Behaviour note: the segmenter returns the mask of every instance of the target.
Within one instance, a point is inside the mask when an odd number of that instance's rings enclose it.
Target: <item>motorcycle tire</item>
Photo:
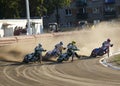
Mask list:
[[[64,61],[68,61],[70,59],[68,58],[64,58]]]
[[[91,53],[90,57],[92,58],[93,57],[97,57],[97,55],[92,53]]]
[[[30,63],[24,59],[22,62],[25,63]]]
[[[28,59],[28,55],[26,55],[23,60],[22,62],[25,63],[29,63]]]
[[[62,63],[63,60],[59,59],[57,59],[58,64],[59,63]]]

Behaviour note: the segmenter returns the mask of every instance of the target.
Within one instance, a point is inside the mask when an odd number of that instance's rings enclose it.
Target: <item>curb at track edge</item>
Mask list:
[[[100,62],[103,66],[108,67],[109,67],[116,70],[120,70],[120,67],[112,65],[111,63],[108,63],[106,59],[108,59],[108,57],[106,56],[102,58],[99,60],[99,64]],[[120,51],[118,51],[118,52],[111,55],[110,56],[109,58],[112,56],[119,54],[120,54]]]

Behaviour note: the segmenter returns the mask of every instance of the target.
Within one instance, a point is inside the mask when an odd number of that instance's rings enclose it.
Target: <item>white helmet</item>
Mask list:
[[[40,44],[37,45],[40,47],[42,47],[42,45]]]

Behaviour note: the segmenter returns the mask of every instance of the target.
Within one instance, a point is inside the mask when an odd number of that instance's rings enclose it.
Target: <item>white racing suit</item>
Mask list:
[[[112,47],[114,45],[109,43],[111,42],[105,41],[102,43],[102,47],[101,48],[104,52],[104,54],[108,53],[108,58],[109,56],[109,47]]]
[[[102,44],[101,50],[102,48],[103,52],[104,50],[106,54],[107,51],[105,51],[109,49],[109,46],[110,48],[112,44],[109,43],[111,42],[104,41]]]
[[[56,51],[61,54],[62,54],[62,50],[65,48],[59,43],[55,45],[55,51]]]

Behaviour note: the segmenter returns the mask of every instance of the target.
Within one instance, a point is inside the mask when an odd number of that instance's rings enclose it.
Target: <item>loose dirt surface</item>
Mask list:
[[[8,62],[0,62],[0,78],[1,78],[0,82],[0,86],[75,86],[73,85],[78,86],[120,86],[120,72],[118,71],[107,68],[106,68],[99,63],[99,59],[88,59],[86,60],[77,60],[71,63],[72,62],[65,62],[61,64],[59,64],[51,62],[45,63],[42,65],[38,63],[34,64],[30,64],[26,65],[18,63]]]
[[[96,58],[86,59],[90,54],[93,48],[95,48],[101,46],[101,43],[108,38],[111,38],[112,42],[114,45],[114,47],[110,49],[112,53],[117,52],[117,49],[118,51],[120,46],[119,43],[120,43],[119,36],[120,29],[119,28],[119,24],[115,23],[116,24],[106,23],[101,23],[100,25],[96,26],[96,29],[92,30],[84,30],[71,32],[71,33],[72,34],[59,36],[60,35],[53,35],[53,37],[44,37],[31,41],[23,42],[9,46],[4,47],[0,48],[0,60],[1,58],[0,65],[0,86],[120,86],[120,71],[114,70],[110,68],[107,68],[100,64],[99,61],[100,58]],[[64,42],[64,46],[66,46],[70,41],[75,40],[80,51],[77,53],[81,55],[85,55],[87,57],[81,57],[84,59],[77,59],[76,58],[74,62],[66,61],[68,62],[59,63],[59,64],[55,62],[43,62],[42,64],[38,63],[22,64],[21,62],[26,54],[34,51],[34,47],[39,43],[43,43],[43,48],[49,50],[53,49],[55,44],[62,40]],[[43,55],[45,54],[44,52]]]

